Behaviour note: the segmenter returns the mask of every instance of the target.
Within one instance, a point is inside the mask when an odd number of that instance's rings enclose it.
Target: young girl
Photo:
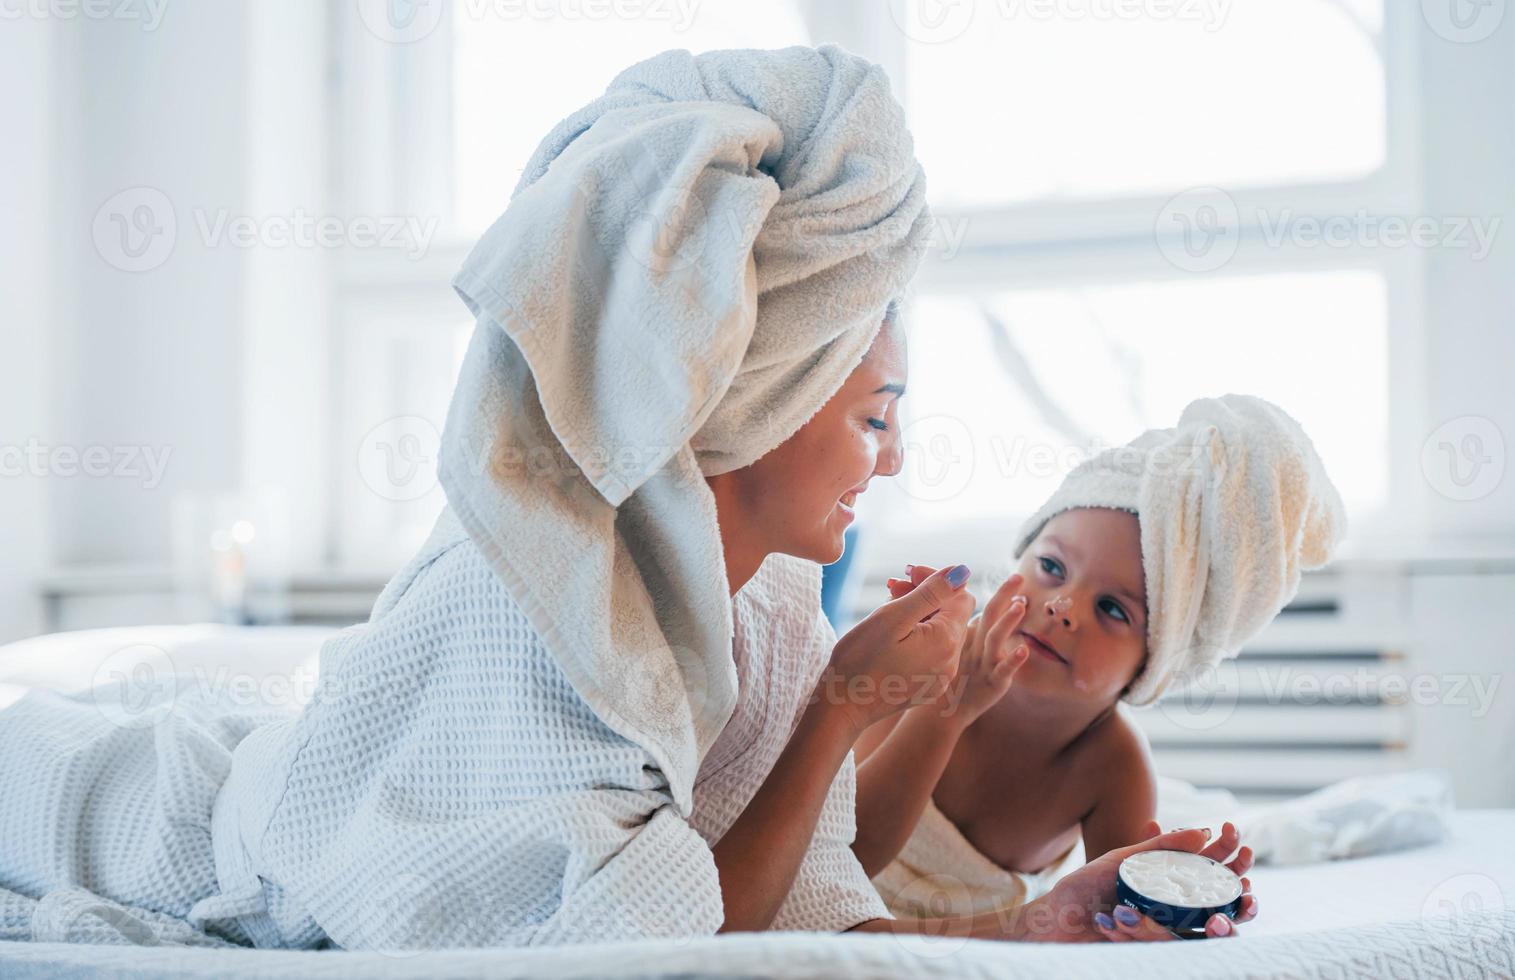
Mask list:
[[[1230,395],[1192,403],[1174,429],[1157,430],[1081,464],[1022,530],[1015,555],[1021,563],[970,626],[954,685],[938,699],[877,724],[859,740],[856,854],[890,908],[900,918],[971,914],[1030,902],[1083,860],[1148,837],[1157,800],[1152,760],[1141,731],[1117,702],[1148,704],[1187,676],[1235,653],[1271,620],[1297,589],[1301,569],[1325,564],[1344,527],[1342,506],[1307,436],[1287,414],[1259,398]],[[895,596],[906,594],[934,570],[916,565],[889,585]],[[1240,842],[1233,826],[1225,824],[1215,849],[1231,855]],[[1233,864],[1250,867],[1250,851],[1242,847]]]

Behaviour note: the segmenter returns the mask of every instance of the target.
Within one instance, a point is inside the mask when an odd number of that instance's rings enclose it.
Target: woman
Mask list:
[[[952,674],[971,607],[964,567],[947,568],[837,640],[819,610],[817,562],[836,559],[856,495],[901,467],[895,405],[905,386],[904,348],[891,303],[912,276],[929,231],[923,180],[899,109],[879,68],[829,46],[776,51],[668,52],[621,73],[604,96],[562,121],[535,152],[506,211],[470,255],[454,284],[479,320],[451,404],[439,467],[449,506],[421,551],[385,588],[370,618],[322,647],[319,690],[297,717],[249,718],[185,697],[153,731],[113,730],[96,693],[73,699],[38,693],[0,714],[0,786],[31,788],[0,799],[0,888],[55,912],[0,925],[10,937],[253,943],[262,946],[422,947],[544,944],[773,928],[894,930],[852,851],[853,740],[869,724],[939,691]],[[1089,919],[1113,900],[1113,867],[1095,863],[1016,919],[925,924],[1004,938],[1161,938],[1151,922],[1106,936]],[[1200,849],[1201,833],[1158,836],[1145,845]]]

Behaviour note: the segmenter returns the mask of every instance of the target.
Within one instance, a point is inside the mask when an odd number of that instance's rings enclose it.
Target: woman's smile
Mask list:
[[[857,499],[866,488],[855,488],[850,490],[839,499],[835,508],[840,511],[844,518],[850,522],[855,518],[855,507]]]

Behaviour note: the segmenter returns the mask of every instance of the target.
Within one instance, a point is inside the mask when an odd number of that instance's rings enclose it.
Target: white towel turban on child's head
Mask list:
[[[1132,704],[1150,704],[1174,684],[1236,653],[1268,624],[1297,591],[1302,571],[1326,564],[1345,530],[1344,507],[1312,444],[1298,423],[1276,406],[1258,397],[1233,394],[1191,402],[1174,428],[1150,430],[1123,447],[1107,450],[1075,467],[1046,504],[1023,526],[1014,555],[1019,558],[1051,518],[1068,509],[1090,507],[1128,510],[1138,515],[1147,604],[1147,661],[1125,696]]]

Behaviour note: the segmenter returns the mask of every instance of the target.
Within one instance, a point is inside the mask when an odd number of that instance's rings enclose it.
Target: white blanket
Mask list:
[[[426,546],[387,587],[367,624],[347,629],[323,645],[316,695],[301,713],[293,706],[230,707],[202,685],[180,690],[171,710],[123,709],[104,689],[67,698],[35,690],[0,716],[0,939],[150,944],[255,943],[260,946],[399,948],[522,945],[711,934],[723,920],[719,885],[710,849],[752,797],[776,760],[835,641],[819,610],[819,568],[795,559],[772,557],[732,603],[740,700],[700,770],[690,820],[681,818],[666,779],[646,750],[612,731],[580,699],[458,523],[445,514]],[[780,912],[776,927],[835,931],[887,913],[851,853],[853,770],[849,761],[836,779],[792,892]]]
[[[1173,980],[1498,980],[1515,976],[1515,911],[1492,911],[1461,916],[1379,923],[1341,930],[1224,941],[1086,945],[1033,944],[868,935],[827,936],[795,933],[736,934],[683,942],[657,941],[521,950],[449,950],[409,956],[373,952],[226,950],[151,948],[111,949],[53,944],[0,945],[0,972],[10,980],[59,980],[107,975],[117,980],[174,978],[216,980],[322,978],[329,980],[594,980],[601,978],[785,978],[789,980],[895,980],[903,977],[1038,980],[1128,980],[1133,977]]]

